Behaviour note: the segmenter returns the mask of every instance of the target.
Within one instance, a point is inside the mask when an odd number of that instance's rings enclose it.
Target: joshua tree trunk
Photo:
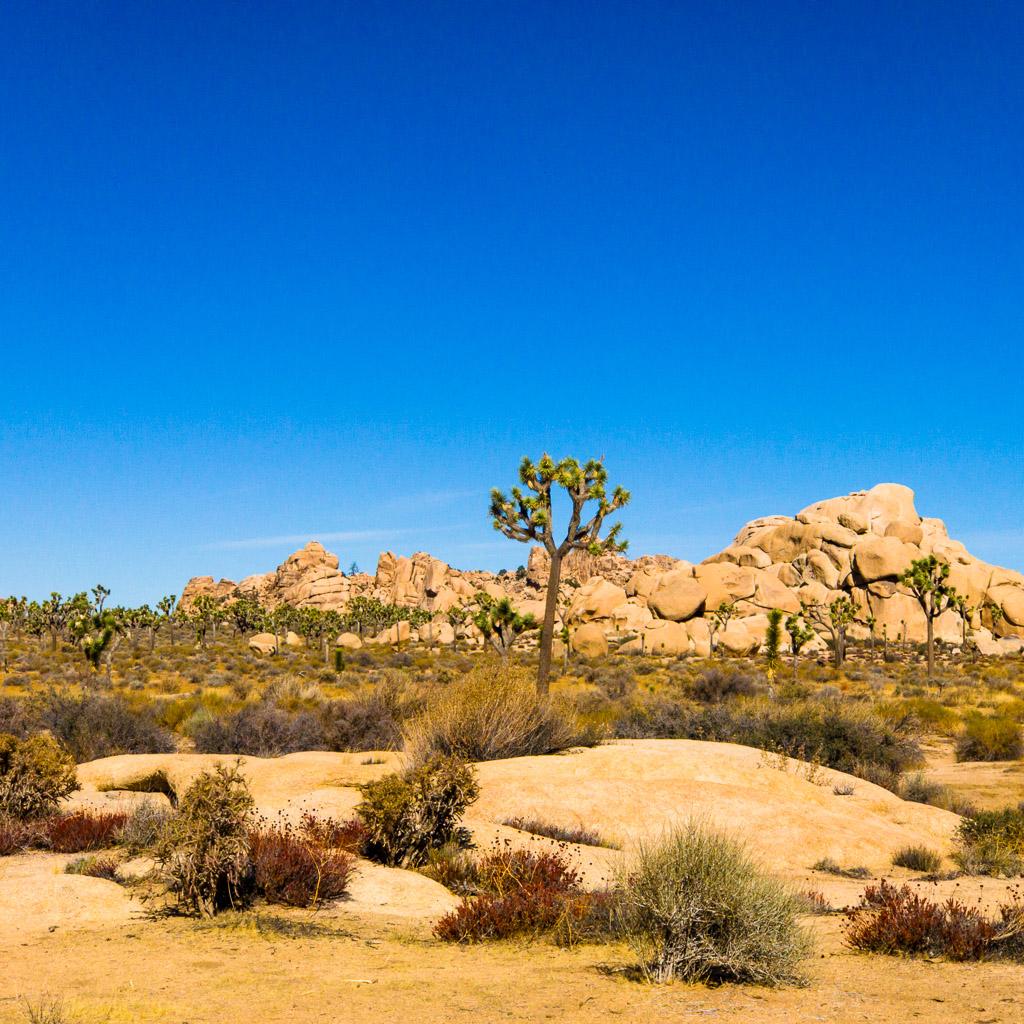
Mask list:
[[[935,673],[934,640],[934,620],[930,613],[927,616],[927,654],[928,674],[930,679],[934,679]]]
[[[549,679],[550,671],[551,655],[561,567],[561,557],[557,552],[551,554],[544,617],[541,634],[540,643],[537,690],[540,695],[548,695],[550,687]]]

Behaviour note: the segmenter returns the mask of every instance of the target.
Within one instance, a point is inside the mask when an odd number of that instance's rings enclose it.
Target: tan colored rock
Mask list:
[[[863,534],[868,532],[870,528],[870,521],[864,516],[854,511],[849,510],[838,513],[837,520],[840,525],[856,534]]]
[[[283,639],[284,646],[295,647],[301,647],[305,645],[305,642],[301,636],[292,631],[287,631]]]
[[[894,537],[873,537],[857,544],[852,551],[852,561],[854,570],[860,578],[869,583],[880,579],[894,579],[901,573],[910,568],[911,561],[920,557],[920,551],[916,547],[906,544]]]
[[[648,607],[660,618],[678,622],[684,621],[701,613],[707,600],[707,590],[685,570],[667,572],[660,577],[657,588],[647,597]]]
[[[646,605],[634,598],[614,609],[612,616],[612,622],[616,630],[623,632],[637,632],[653,620],[653,615]]]
[[[611,619],[614,611],[618,606],[626,603],[627,596],[625,590],[599,577],[593,577],[577,590],[568,610],[568,622],[588,622],[598,619],[602,620]]]
[[[696,618],[689,621],[686,626],[694,655],[699,658],[706,659],[711,657],[711,636],[709,622],[703,618]]]
[[[893,537],[905,544],[920,546],[924,537],[924,531],[920,525],[902,520],[893,520],[885,529],[883,537]]]
[[[603,628],[596,622],[586,622],[574,630],[571,635],[571,649],[587,658],[605,657],[609,651],[609,647]]]
[[[991,588],[988,592],[990,601],[997,604],[1001,607],[1006,622],[1017,627],[1024,626],[1024,589],[1007,584],[1002,584]]]
[[[782,584],[790,588],[794,588],[800,585],[802,581],[802,574],[790,563],[783,562],[774,564],[765,571],[776,576]]]
[[[734,544],[728,547],[718,554],[704,560],[703,564],[712,564],[726,562],[741,566],[759,568],[765,568],[772,564],[771,559],[763,549]]]
[[[756,636],[752,636],[739,622],[730,622],[728,628],[717,634],[715,639],[716,647],[730,654],[737,656],[748,656],[755,653],[759,649],[761,641]]]
[[[799,612],[800,608],[799,600],[795,593],[775,577],[767,572],[759,575],[756,581],[756,588],[752,603],[761,609],[772,609],[777,608],[787,613],[794,613]]]
[[[832,561],[823,551],[817,550],[809,553],[801,559],[795,560],[793,564],[798,567],[803,562],[802,570],[804,579],[809,582],[818,582],[830,589],[835,589],[839,584],[839,573]]]
[[[792,521],[794,517],[782,515],[773,515],[756,519],[746,524],[735,537],[733,544],[740,546],[747,546],[753,537]]]
[[[697,580],[706,591],[706,606],[709,610],[716,608],[722,603],[730,603],[741,600],[748,600],[754,596],[756,589],[756,570],[724,563],[707,565],[703,564],[695,567],[694,573]]]
[[[363,642],[357,634],[350,632],[344,632],[337,637],[336,642],[336,646],[342,647],[347,649],[358,650],[363,646]]]
[[[277,639],[275,635],[271,633],[260,633],[253,636],[249,641],[248,648],[262,654],[267,654],[276,653],[278,648]]]
[[[799,587],[796,592],[798,600],[807,602],[809,604],[822,603],[826,603],[830,590],[823,584],[816,582],[810,582]]]
[[[690,649],[690,639],[687,626],[670,620],[654,620],[647,624],[642,632],[643,644],[646,653],[661,656],[676,656],[688,653]]]
[[[627,582],[624,589],[627,597],[639,597],[647,599],[657,587],[662,577],[663,573],[652,567],[636,570]]]

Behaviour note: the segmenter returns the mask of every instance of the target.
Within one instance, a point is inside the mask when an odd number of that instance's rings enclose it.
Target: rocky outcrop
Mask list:
[[[763,639],[769,609],[798,613],[802,601],[828,603],[845,594],[859,607],[850,634],[866,637],[868,617],[876,619],[876,631],[918,642],[926,636],[925,614],[898,577],[916,559],[931,554],[950,564],[950,581],[973,609],[968,623],[981,650],[1003,654],[1019,645],[1012,637],[1024,633],[1024,575],[974,559],[960,542],[950,539],[942,519],[920,517],[910,488],[896,484],[880,484],[870,489],[815,503],[790,516],[772,515],[747,523],[727,547],[696,565],[664,555],[628,557],[575,552],[563,561],[558,615],[595,651],[597,632],[626,639],[622,650],[705,655],[710,648],[710,614],[723,603],[735,609],[730,625],[715,637],[725,650],[742,653],[757,649]],[[245,595],[270,609],[281,604],[343,611],[356,595],[432,612],[433,621],[420,629],[420,639],[432,643],[451,642],[447,611],[483,592],[497,599],[509,597],[520,612],[542,619],[550,559],[542,547],[531,548],[526,566],[515,573],[460,571],[422,551],[408,557],[382,552],[374,575],[341,573],[336,556],[313,540],[271,573],[252,575],[237,583],[204,576],[188,581],[180,604],[186,610],[201,593],[229,602]],[[957,612],[947,611],[936,622],[936,637],[953,645],[960,642],[964,626]],[[412,635],[400,624],[375,639],[379,642],[402,642]],[[479,643],[473,626],[462,626],[459,635]],[[824,646],[815,640],[808,649]]]

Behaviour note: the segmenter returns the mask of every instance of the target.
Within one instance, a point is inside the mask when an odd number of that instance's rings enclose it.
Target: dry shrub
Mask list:
[[[157,843],[163,830],[171,818],[170,811],[158,805],[143,801],[131,809],[117,836],[117,844],[124,847],[129,856],[137,856],[150,851]]]
[[[255,887],[269,903],[311,908],[322,902],[334,900],[345,894],[354,862],[352,855],[346,851],[333,848],[322,840],[327,831],[315,825],[308,829],[301,825],[296,829],[289,824],[270,826],[262,824],[249,830],[249,849],[253,865]]]
[[[1010,902],[1001,906],[999,920],[989,920],[977,908],[965,906],[952,896],[941,905],[915,892],[907,885],[897,888],[884,880],[877,886],[868,886],[859,905],[845,912],[848,919],[846,941],[853,948],[885,954],[907,953],[932,956],[942,955],[957,961],[978,960],[990,955],[1007,955],[1019,958],[1024,951],[1020,933],[1024,930],[1024,907],[1017,893],[1012,893]]]
[[[1016,808],[1006,808],[996,811],[979,811],[966,816],[957,829],[955,836],[959,847],[952,857],[960,869],[971,875],[1015,875],[1024,873],[1024,805]]]
[[[966,716],[963,729],[956,742],[955,752],[957,761],[995,761],[1014,760],[1020,758],[1024,750],[1021,725],[1012,719],[1000,716],[989,717],[977,712],[972,712]]]
[[[79,810],[62,815],[53,816],[40,823],[41,843],[56,853],[76,853],[93,851],[112,847],[119,843],[121,830],[129,817],[125,811],[101,812]]]
[[[422,761],[439,754],[476,762],[549,753],[576,745],[593,745],[600,738],[591,731],[584,731],[569,708],[557,701],[537,694],[534,680],[525,670],[489,662],[475,668],[462,678],[435,692],[428,701],[425,713],[411,723],[405,735],[405,747],[414,761]]]
[[[749,858],[742,842],[713,830],[706,821],[696,818],[655,845],[641,846],[631,870],[620,882],[624,934],[638,957],[640,972],[650,980],[667,981],[676,978],[692,982],[748,982],[767,984],[801,981],[798,966],[809,950],[809,938],[797,921],[799,899]]]
[[[178,910],[209,918],[219,910],[246,904],[253,891],[247,820],[253,806],[253,800],[244,779],[236,767],[220,767],[197,777],[182,797],[178,812],[162,831],[154,853],[162,869],[170,879]]]
[[[175,750],[174,738],[156,723],[154,706],[137,706],[116,695],[105,695],[87,692],[78,694],[53,689],[41,699],[38,715],[41,723],[67,749],[78,763],[119,754],[165,753]]]
[[[936,851],[921,845],[911,845],[898,849],[891,859],[894,866],[931,874],[938,872],[942,864],[942,856]]]
[[[564,826],[536,819],[528,819],[518,816],[501,821],[503,825],[536,835],[552,839],[558,842],[609,848],[615,848],[612,844],[602,838],[597,832],[582,825]]]
[[[118,873],[119,863],[115,857],[108,855],[94,855],[87,857],[83,857],[69,862],[64,869],[64,874],[74,874],[100,878],[120,883],[120,878]]]
[[[17,820],[13,818],[0,815],[0,857],[10,856],[24,852],[32,848],[38,840],[38,829],[32,824]]]
[[[557,853],[515,850],[507,846],[465,866],[458,880],[461,891],[472,890],[455,910],[447,914],[435,925],[434,935],[444,941],[465,942],[506,939],[515,936],[535,937],[554,928],[563,944],[574,945],[602,932],[602,920],[613,916],[614,897],[610,893],[594,894],[582,890],[577,872]]]
[[[468,845],[469,835],[458,823],[464,809],[478,797],[479,789],[472,767],[454,756],[436,756],[402,773],[390,773],[359,787],[364,800],[355,808],[366,829],[363,851],[367,857],[389,866],[418,867],[427,862],[430,852],[452,843]]]
[[[2,735],[0,739],[0,816],[7,816],[19,820],[26,820],[52,813],[63,799],[79,788],[75,761],[50,738],[40,735],[22,741],[11,735]]]

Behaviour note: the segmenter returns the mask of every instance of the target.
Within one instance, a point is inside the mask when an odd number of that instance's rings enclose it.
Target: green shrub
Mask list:
[[[247,822],[254,802],[238,769],[221,766],[197,777],[182,797],[178,811],[163,830],[154,852],[163,872],[170,878],[178,909],[185,913],[208,917],[224,908],[242,906],[248,902],[253,889]]]
[[[468,844],[468,834],[458,824],[461,813],[478,797],[479,789],[472,767],[456,757],[434,756],[424,763],[403,773],[390,773],[359,787],[363,800],[355,809],[367,829],[363,850],[367,856],[389,866],[418,867],[425,863],[430,852],[453,842],[463,845]]]
[[[967,816],[958,826],[955,837],[959,847],[953,856],[954,861],[966,873],[974,875],[1016,875],[1024,873],[1024,806],[994,811],[980,811]]]
[[[593,745],[601,738],[596,732],[582,729],[571,711],[554,700],[537,695],[535,680],[524,670],[487,664],[479,667],[432,695],[423,714],[412,722],[406,732],[405,747],[415,761],[423,761],[437,755],[452,756],[475,762],[549,753],[575,745]]]
[[[731,981],[771,984],[800,981],[799,964],[809,951],[809,937],[797,922],[799,899],[750,859],[740,841],[715,832],[704,820],[694,819],[656,845],[640,847],[635,864],[620,881],[624,933],[639,959],[639,966],[644,975],[652,980]]]
[[[892,858],[892,864],[897,867],[901,867],[925,873],[936,873],[941,867],[942,859],[939,853],[929,848],[920,845],[903,847],[895,852]]]
[[[22,821],[40,817],[55,811],[60,801],[79,788],[75,761],[51,739],[41,735],[22,741],[10,735],[2,735],[0,739],[0,814]]]
[[[999,716],[989,717],[975,711],[966,716],[963,728],[957,740],[955,751],[957,761],[998,761],[1019,759],[1023,750],[1021,725],[1012,719]]]

